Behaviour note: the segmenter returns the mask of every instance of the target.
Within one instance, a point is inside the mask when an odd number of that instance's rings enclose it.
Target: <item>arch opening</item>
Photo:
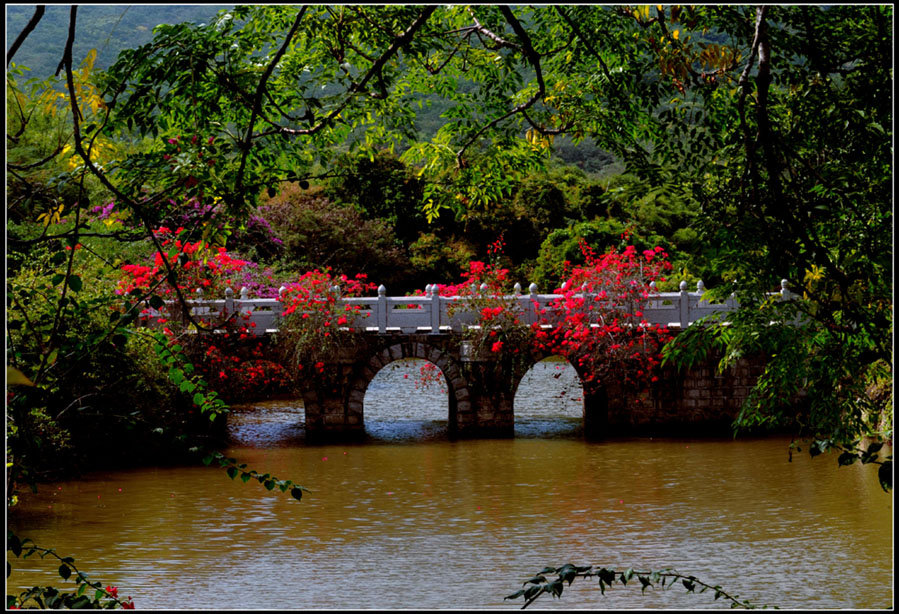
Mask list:
[[[584,432],[584,393],[582,381],[573,365],[563,358],[555,355],[544,358],[533,365],[519,381],[514,398],[514,432],[516,437],[581,436]]]
[[[383,366],[368,383],[362,404],[362,418],[366,436],[370,439],[389,441],[398,441],[446,438],[449,434],[450,414],[450,388],[446,375],[436,364],[421,358],[412,357],[397,359]]]

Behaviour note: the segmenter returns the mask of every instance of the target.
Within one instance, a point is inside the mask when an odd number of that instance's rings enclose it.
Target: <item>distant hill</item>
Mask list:
[[[153,28],[160,23],[176,24],[185,22],[208,23],[221,10],[229,8],[234,5],[79,5],[76,23],[76,35],[72,58],[77,66],[92,48],[98,50],[94,68],[104,69],[113,63],[120,51],[127,48],[134,48],[151,41]],[[68,33],[70,5],[47,5],[44,16],[17,52],[13,60],[15,64],[29,68],[29,76],[40,78],[50,77],[56,72]],[[575,147],[568,138],[563,137],[556,140],[555,155],[565,163],[578,166],[588,173],[598,173],[614,161],[611,155],[596,148],[589,139]],[[418,111],[417,125],[422,137],[429,139],[444,122],[440,115],[447,107],[434,95],[431,106]],[[35,5],[7,5],[7,50],[34,14]]]
[[[108,67],[122,49],[131,48],[150,42],[153,28],[160,23],[207,22],[220,10],[234,5],[79,5],[76,23],[76,35],[72,58],[76,64],[82,61],[90,49],[97,48],[98,55],[95,65],[99,69]],[[32,77],[47,78],[56,72],[68,33],[70,5],[47,5],[44,16],[17,52],[13,60],[16,64],[30,68]],[[7,50],[34,14],[35,5],[7,5],[6,16]]]

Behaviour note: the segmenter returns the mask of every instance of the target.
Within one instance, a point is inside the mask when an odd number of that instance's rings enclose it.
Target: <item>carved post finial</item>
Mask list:
[[[703,281],[699,280],[697,283],[697,292],[701,294],[705,292],[705,286]]]
[[[679,287],[680,291],[682,292],[686,292],[687,290],[688,285],[686,281],[685,280],[680,282]]]

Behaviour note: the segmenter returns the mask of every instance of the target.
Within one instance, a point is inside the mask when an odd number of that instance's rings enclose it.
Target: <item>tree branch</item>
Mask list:
[[[307,7],[303,6],[298,13],[283,43],[263,73],[256,90],[245,137],[240,144],[241,157],[235,184],[235,190],[238,195],[242,193],[243,181],[247,160],[252,145],[253,129],[257,115],[261,113],[262,98],[267,82],[281,58],[282,58],[299,27]]]
[[[34,29],[45,13],[45,5],[37,5],[32,17],[23,29],[19,34],[7,53],[6,58],[6,64],[9,65],[17,50]]]

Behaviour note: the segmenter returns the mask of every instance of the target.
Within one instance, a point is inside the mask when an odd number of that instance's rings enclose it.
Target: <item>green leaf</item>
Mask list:
[[[601,568],[598,573],[600,579],[610,586],[614,583],[615,579],[615,572],[611,569]]]
[[[226,472],[228,475],[232,480],[236,477],[238,473],[238,469],[232,466],[227,468]]]
[[[875,442],[869,446],[865,453],[869,455],[872,455],[880,451],[883,446],[883,442]]]
[[[14,367],[7,366],[7,385],[17,385],[32,386],[34,385],[32,381],[20,371]]]
[[[58,570],[59,575],[65,580],[69,578],[71,574],[71,568],[66,564],[61,564]]]
[[[151,307],[155,309],[159,309],[163,307],[165,303],[162,298],[156,295],[154,295],[149,298],[148,302]]]
[[[847,466],[852,464],[858,460],[858,456],[854,453],[850,452],[844,452],[838,457],[838,462],[840,466]]]
[[[554,597],[561,597],[564,586],[563,581],[561,578],[548,584],[546,588]]]
[[[546,578],[542,575],[536,575],[523,582],[523,584],[533,583],[536,584],[541,584],[546,582]]]
[[[893,481],[892,470],[892,461],[889,460],[882,463],[878,471],[878,477],[882,488],[885,492],[889,492],[892,488]]]
[[[291,489],[291,495],[297,500],[301,500],[302,496],[302,488],[299,487],[295,487]]]
[[[68,605],[68,609],[84,609],[90,606],[91,602],[90,598],[82,595],[77,597],[71,601]]]
[[[83,283],[79,275],[71,275],[68,279],[68,286],[75,292],[81,291]]]

